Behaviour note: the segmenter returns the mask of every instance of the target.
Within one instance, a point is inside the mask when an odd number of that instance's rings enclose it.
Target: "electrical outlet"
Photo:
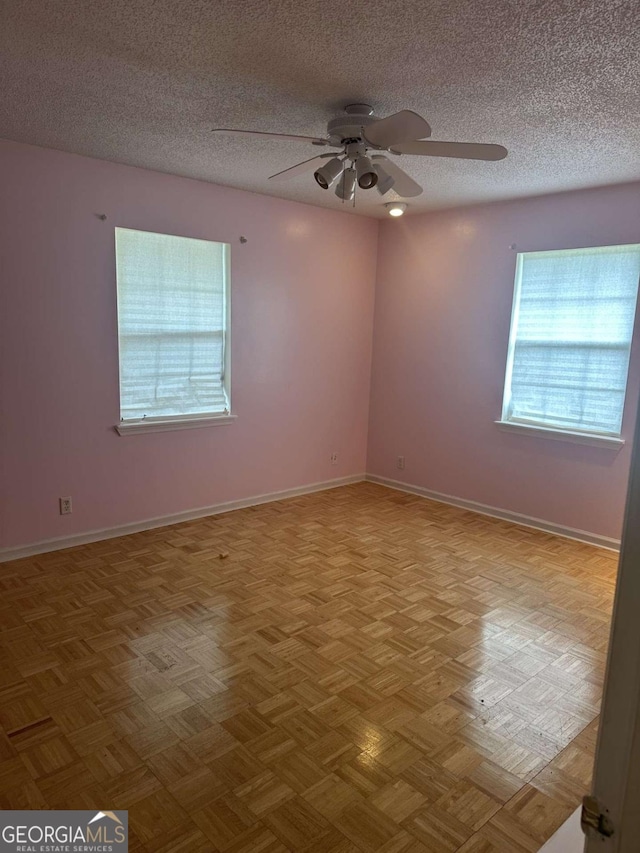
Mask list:
[[[336,465],[338,461],[338,454],[337,452],[333,452],[332,454],[331,452],[330,460],[332,465]]]
[[[69,497],[59,497],[59,510],[61,515],[72,514],[72,499],[69,495]]]
[[[406,469],[405,468],[405,457],[403,456],[398,456],[397,459],[396,465],[397,469],[402,470]]]

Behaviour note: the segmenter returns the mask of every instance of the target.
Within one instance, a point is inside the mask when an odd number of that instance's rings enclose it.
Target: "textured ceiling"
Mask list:
[[[509,147],[508,160],[492,163],[403,156],[397,162],[425,187],[423,195],[409,201],[411,211],[626,181],[640,177],[640,51],[638,47],[639,5],[637,0],[375,0],[249,0],[1,0],[0,9],[0,131],[2,137],[187,176],[338,209],[341,204],[332,191],[322,191],[308,174],[274,185],[267,176],[321,152],[303,143],[229,137],[208,133],[215,126],[324,136],[326,123],[345,103],[365,101],[381,116],[409,107],[425,116],[433,128],[432,139],[497,142]],[[383,216],[383,199],[373,190],[359,193],[357,213]]]

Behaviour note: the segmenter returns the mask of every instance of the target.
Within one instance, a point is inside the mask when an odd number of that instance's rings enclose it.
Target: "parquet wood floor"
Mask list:
[[[574,809],[589,784],[617,559],[612,553],[369,484],[356,485],[5,564],[1,572],[0,808],[128,808],[132,851],[256,853],[522,853],[536,851]]]

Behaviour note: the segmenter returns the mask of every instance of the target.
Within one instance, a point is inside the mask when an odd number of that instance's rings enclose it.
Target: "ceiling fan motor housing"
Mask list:
[[[345,114],[337,117],[329,121],[327,127],[327,134],[332,144],[340,145],[349,141],[362,141],[362,129],[379,120],[373,113],[372,109],[369,105],[356,104],[345,107]]]

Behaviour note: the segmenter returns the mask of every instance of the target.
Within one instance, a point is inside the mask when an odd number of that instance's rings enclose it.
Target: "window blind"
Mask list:
[[[640,245],[621,246],[519,254],[502,420],[612,435],[620,435],[640,271]]]
[[[228,257],[228,244],[120,228],[116,228],[116,247],[119,339],[121,419],[221,413],[230,410],[225,382]]]

